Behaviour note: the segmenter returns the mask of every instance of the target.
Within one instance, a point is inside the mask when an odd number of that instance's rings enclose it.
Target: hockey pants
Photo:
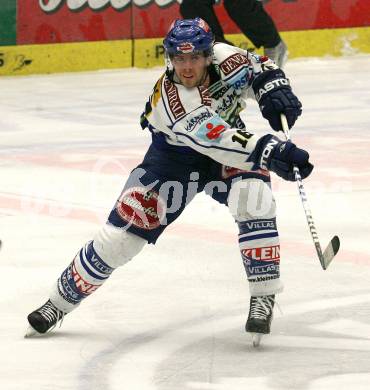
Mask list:
[[[203,155],[179,157],[177,153],[162,153],[151,147],[141,164],[132,172],[105,225],[99,230],[94,239],[83,246],[69,265],[62,273],[53,287],[50,298],[57,307],[65,312],[69,312],[104,283],[116,268],[125,264],[140,252],[146,243],[154,243],[169,224],[175,221],[196,194],[203,191],[220,203],[227,205],[239,228],[239,247],[249,283],[251,296],[268,295],[280,292],[282,288],[279,269],[280,257],[279,251],[280,247],[276,221],[275,201],[271,191],[269,175],[267,171],[246,171],[224,166]]]

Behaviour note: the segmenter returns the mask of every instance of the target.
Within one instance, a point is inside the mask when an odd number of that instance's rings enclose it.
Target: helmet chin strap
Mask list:
[[[170,58],[168,54],[165,52],[164,58],[165,62],[166,69],[170,71],[173,71],[174,69]]]

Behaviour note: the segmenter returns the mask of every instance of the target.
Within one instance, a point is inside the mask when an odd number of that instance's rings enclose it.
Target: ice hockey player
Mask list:
[[[213,42],[213,35],[207,24],[200,18],[186,20],[176,20],[163,41],[167,59],[167,69],[155,85],[141,118],[141,127],[151,131],[152,142],[141,164],[133,170],[105,224],[90,242],[85,244],[57,280],[45,304],[28,315],[29,327],[28,335],[42,334],[54,328],[58,322],[105,282],[116,268],[125,264],[140,252],[146,243],[154,244],[168,225],[175,221],[197,193],[204,191],[218,202],[228,206],[239,228],[239,245],[249,284],[251,297],[246,331],[260,335],[269,333],[276,294],[282,291],[279,270],[279,240],[276,222],[275,201],[271,192],[269,170],[286,180],[294,181],[293,165],[297,165],[304,179],[313,169],[308,153],[291,142],[284,142],[272,134],[260,136],[247,131],[239,114],[245,106],[243,97],[251,86],[254,91],[262,113],[276,132],[281,129],[280,114],[284,113],[291,128],[301,113],[301,104],[293,93],[285,74],[268,57],[260,57],[226,44]],[[259,205],[258,210],[251,207],[251,203]]]
[[[243,33],[253,44],[257,48],[264,47],[264,54],[274,61],[282,69],[288,57],[288,52],[287,47],[280,35],[273,20],[265,10],[262,1],[258,0],[224,0],[223,5],[228,14]],[[180,6],[180,12],[183,18],[189,18],[200,17],[208,23],[214,33],[216,42],[231,43],[225,39],[223,30],[215,12],[213,5],[220,2],[215,0],[183,0]]]

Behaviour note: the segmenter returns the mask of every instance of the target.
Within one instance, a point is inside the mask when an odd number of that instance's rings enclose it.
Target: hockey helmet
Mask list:
[[[212,55],[212,47],[214,39],[212,31],[206,22],[198,17],[194,19],[178,19],[173,22],[163,42],[164,47],[167,55],[171,57],[177,54],[182,54],[200,52],[207,56]]]

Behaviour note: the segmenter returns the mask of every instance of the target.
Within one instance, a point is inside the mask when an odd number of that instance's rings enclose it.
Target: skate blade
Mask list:
[[[37,332],[33,327],[29,326],[26,331],[26,334],[25,332],[24,338],[30,338],[41,334]]]
[[[262,339],[263,333],[251,333],[252,340],[252,344],[254,348],[259,347],[260,344]]]

